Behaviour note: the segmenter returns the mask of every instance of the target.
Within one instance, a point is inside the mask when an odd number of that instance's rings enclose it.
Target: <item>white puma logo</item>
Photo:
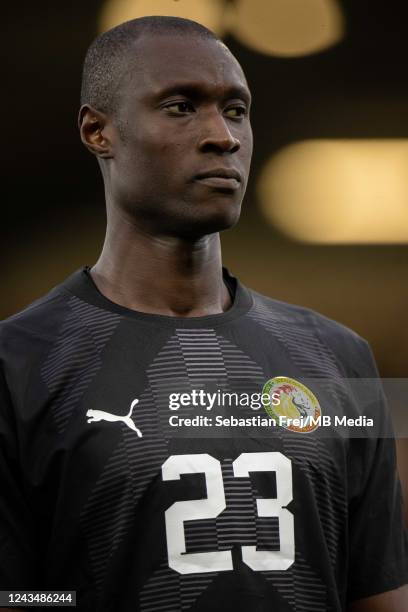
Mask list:
[[[110,413],[101,410],[89,409],[86,413],[87,418],[88,416],[87,422],[89,423],[103,420],[112,422],[121,421],[125,423],[128,427],[137,433],[138,437],[142,437],[142,433],[135,425],[131,418],[132,413],[134,406],[138,403],[138,399],[134,399],[131,404],[129,412],[127,415],[123,416]]]

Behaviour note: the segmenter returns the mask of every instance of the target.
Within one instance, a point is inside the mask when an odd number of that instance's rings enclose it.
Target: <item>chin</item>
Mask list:
[[[235,226],[239,220],[240,216],[241,208],[240,204],[234,205],[227,206],[208,206],[208,208],[200,210],[200,214],[195,214],[194,217],[190,218],[187,225],[185,226],[189,236],[202,236],[227,230]]]
[[[179,202],[175,205],[166,207],[143,209],[143,223],[147,220],[152,234],[167,235],[181,238],[194,239],[226,230],[233,227],[239,220],[241,209],[241,200],[233,201],[229,198],[215,198],[210,201],[202,201],[198,203],[184,202],[181,207]]]

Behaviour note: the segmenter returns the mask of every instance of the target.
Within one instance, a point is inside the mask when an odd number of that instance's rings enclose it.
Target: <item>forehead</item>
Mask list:
[[[185,36],[161,34],[149,36],[144,35],[134,44],[128,67],[128,82],[134,92],[141,96],[146,95],[160,95],[161,91],[169,90],[175,85],[194,82],[199,87],[221,93],[231,89],[241,89],[249,93],[247,82],[241,66],[226,46],[219,41],[192,35]]]

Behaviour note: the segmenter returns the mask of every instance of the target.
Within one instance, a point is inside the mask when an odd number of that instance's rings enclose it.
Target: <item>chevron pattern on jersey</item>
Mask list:
[[[308,328],[297,326],[293,319],[283,315],[281,312],[275,312],[259,301],[254,306],[248,314],[248,316],[272,333],[287,349],[294,362],[305,374],[305,376],[320,378],[324,375],[335,380],[341,380],[341,375],[338,368],[335,356],[329,347],[321,341],[319,337],[314,333],[310,326]]]
[[[234,391],[259,392],[265,380],[265,376],[261,368],[231,342],[216,333],[214,329],[177,329],[175,334],[168,340],[147,370],[146,373],[161,415],[167,420],[168,414],[169,393],[190,392],[195,389],[208,389],[210,384],[213,391],[218,387],[222,387],[224,391]],[[185,413],[190,415],[191,407],[181,407],[178,412],[181,415]]]
[[[327,593],[326,588],[319,577],[303,558],[301,554],[297,551],[295,555],[295,562],[293,566],[285,571],[278,571],[262,572],[265,578],[272,583],[279,593],[291,606],[294,612],[328,612],[327,601]]]
[[[110,559],[117,548],[134,514],[134,486],[128,470],[125,443],[122,441],[113,452],[101,476],[97,482],[90,497],[82,510],[80,517],[80,524],[87,541],[91,565],[94,573],[96,588],[101,590]],[[105,485],[109,479],[109,486]]]
[[[283,344],[294,362],[302,371],[306,377],[319,378],[321,388],[327,391],[328,395],[333,401],[333,405],[344,406],[348,400],[341,373],[337,365],[336,359],[330,348],[323,343],[310,327],[306,329],[295,326],[292,320],[281,313],[276,314],[259,301],[248,315],[269,331]],[[336,557],[341,527],[344,523],[347,511],[345,493],[339,485],[343,480],[341,476],[333,473],[335,464],[328,454],[325,445],[314,437],[307,438],[303,435],[301,440],[296,434],[288,435],[284,439],[284,444],[290,457],[294,453],[293,458],[299,462],[299,466],[306,472],[314,485],[319,504],[321,520],[325,524],[329,551],[333,564]],[[318,474],[314,467],[319,465]]]
[[[169,415],[168,401],[170,392],[186,392],[215,382],[227,390],[230,386],[236,391],[242,383],[242,390],[248,392],[248,385],[258,392],[265,380],[265,375],[260,367],[232,343],[212,329],[180,329],[171,336],[158,353],[146,371],[149,385],[141,397],[132,418],[144,437],[136,439],[134,432],[121,423],[122,439],[106,465],[81,515],[81,525],[89,547],[91,563],[99,590],[103,589],[104,578],[109,572],[109,563],[125,535],[132,527],[138,502],[159,473],[168,455],[168,446],[161,433],[160,417]],[[234,546],[256,545],[259,550],[279,550],[279,523],[276,517],[263,518],[257,517],[256,500],[260,495],[251,478],[238,478],[233,475],[232,458],[221,461],[226,507],[215,519],[184,522],[184,529],[187,553],[230,549]],[[279,435],[286,453],[307,476],[314,489],[331,559],[335,562],[338,541],[341,536],[345,510],[344,493],[338,484],[333,464],[323,444],[315,439],[287,432]],[[218,574],[212,573],[181,575],[169,568],[166,559],[152,575],[139,594],[140,612],[177,612],[191,609]],[[298,551],[295,564],[285,572],[260,572],[296,612],[322,612],[327,610],[326,587]],[[308,340],[314,351],[312,361],[322,359],[321,347]],[[280,337],[287,340],[281,328]],[[329,360],[329,369],[336,366]]]
[[[180,591],[179,576],[174,571],[170,570],[167,564],[162,564],[154,573],[149,580],[144,586],[139,596],[140,608],[141,612],[155,612],[161,610],[171,612],[175,612],[180,610]]]
[[[208,381],[213,379],[225,381],[227,376],[227,372],[217,337],[212,329],[186,330],[176,330],[176,334],[168,340],[147,370],[147,376],[160,412],[167,420],[168,412],[168,399],[170,393],[190,392],[205,385]]]
[[[102,365],[101,352],[111,338],[121,319],[120,316],[88,304],[73,295],[68,302],[69,310],[57,339],[42,367],[41,372],[42,377],[51,395],[53,413],[58,432],[63,433],[75,408],[94,377]]]
[[[161,467],[168,455],[168,447],[166,441],[158,435],[156,412],[151,390],[148,388],[140,397],[138,406],[133,415],[133,420],[142,433],[143,437],[139,437],[123,423],[118,424],[122,430],[122,440],[115,449],[96,484],[81,514],[81,525],[90,553],[90,559],[97,587],[100,591],[109,566],[110,560],[134,521],[137,505],[150,483],[160,472]]]
[[[219,574],[216,572],[210,575],[206,573],[202,574],[199,573],[190,575],[183,576],[180,582],[180,598],[181,606],[174,611],[179,610],[185,611],[190,610],[200,596]]]
[[[319,379],[319,386],[330,398],[338,414],[342,413],[349,400],[344,384],[344,377],[340,371],[334,354],[330,347],[323,342],[317,334],[313,332],[312,326],[302,327],[298,326],[292,318],[280,311],[276,312],[259,300],[248,314],[250,318],[266,329],[283,345],[293,361],[301,370],[305,377]]]
[[[168,340],[147,370],[147,376],[160,414],[168,419],[168,408],[169,394],[192,391],[194,389],[207,388],[208,384],[215,383],[222,386],[224,390],[241,388],[247,392],[259,391],[265,379],[262,369],[232,343],[216,333],[214,329],[177,329],[175,334]],[[256,539],[256,525],[253,518],[255,503],[248,479],[237,479],[233,482],[231,461],[222,463],[227,504],[227,510],[215,519],[185,522],[186,553],[228,549],[235,543],[247,541],[254,543]],[[173,611],[188,610],[217,575],[215,572],[210,574],[196,574],[179,577],[179,599]],[[158,609],[153,606],[159,605],[159,596],[155,591],[155,574],[142,591],[141,600],[143,612]],[[174,584],[174,571],[167,568],[169,581]],[[164,609],[169,612],[173,609],[170,602],[167,608],[163,600]],[[239,509],[234,511],[234,503],[239,504]],[[179,408],[179,414],[183,413],[183,408]]]
[[[169,568],[166,563],[160,566],[145,585],[140,595],[139,599],[141,612],[177,612],[189,610],[196,600],[214,579],[219,574],[215,573],[210,575],[200,573],[189,575],[179,575]]]
[[[340,484],[342,480],[335,463],[322,442],[314,437],[308,437],[289,432],[279,434],[283,444],[284,454],[292,459],[296,464],[298,468],[307,474],[308,481],[312,484],[318,508],[318,515],[323,527],[322,532],[325,535],[329,556],[335,570],[338,550],[346,536],[345,529],[347,514],[346,492]],[[285,572],[263,572],[264,576],[272,583],[279,592],[293,607],[296,612],[327,612],[327,597],[326,588],[317,574],[297,550],[294,565]]]
[[[241,545],[254,545],[257,541],[256,508],[256,502],[250,480],[246,478],[238,478],[233,475],[232,459],[223,459],[221,463],[226,504],[226,509],[215,519],[185,522],[186,553],[203,552],[207,550],[230,550],[234,544]]]
[[[256,543],[256,503],[249,478],[240,478],[234,477],[231,458],[222,460],[222,470],[224,487],[226,502],[226,508],[216,519],[216,527],[220,550],[231,549],[234,544],[243,545],[252,545]]]
[[[344,531],[348,512],[346,492],[341,485],[343,481],[335,462],[330,456],[324,444],[316,438],[299,439],[295,433],[284,437],[283,442],[285,453],[297,464],[300,469],[306,473],[309,480],[313,487],[319,511],[319,515],[323,528],[330,558],[334,569],[338,556],[338,549],[346,535]]]
[[[299,552],[296,552],[294,571],[295,601],[296,601],[295,608],[296,612],[328,612],[327,601],[326,588],[319,576],[312,570]]]

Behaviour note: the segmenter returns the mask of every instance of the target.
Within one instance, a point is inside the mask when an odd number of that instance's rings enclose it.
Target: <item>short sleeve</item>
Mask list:
[[[7,388],[4,373],[0,365],[0,590],[25,590],[35,588],[38,583],[37,573],[39,565],[36,557],[35,534],[35,522],[29,508],[29,504],[24,492],[24,479],[19,466],[18,442],[12,405],[9,392]]]
[[[376,387],[376,400],[369,410],[379,423],[377,438],[352,439],[349,465],[352,494],[349,507],[349,554],[348,599],[350,601],[392,590],[408,583],[408,550],[406,529],[404,524],[402,495],[396,464],[396,450],[391,418],[380,383],[376,366],[371,351],[364,342],[369,368],[365,374],[370,374]]]

